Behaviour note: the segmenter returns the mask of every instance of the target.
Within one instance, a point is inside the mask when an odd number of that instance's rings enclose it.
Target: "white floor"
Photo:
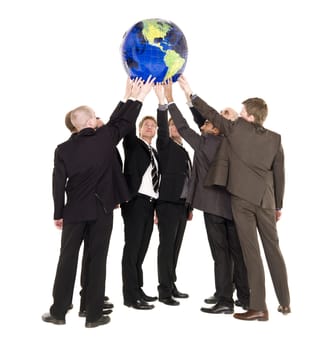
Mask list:
[[[66,325],[58,326],[42,322],[41,315],[47,311],[51,303],[51,290],[57,261],[60,235],[53,227],[51,237],[45,231],[41,240],[39,232],[33,244],[31,233],[9,256],[16,260],[14,269],[7,273],[6,283],[0,288],[5,292],[2,301],[2,330],[1,343],[6,340],[7,344],[4,349],[17,349],[23,346],[51,349],[72,347],[85,350],[90,346],[102,346],[117,349],[131,348],[139,350],[173,348],[194,348],[211,349],[218,346],[228,349],[256,349],[289,348],[296,345],[300,348],[321,349],[319,317],[317,313],[321,283],[317,270],[316,259],[305,251],[306,261],[301,258],[300,247],[297,234],[283,226],[280,234],[281,245],[288,268],[293,313],[285,317],[276,311],[278,304],[273,291],[270,276],[266,275],[268,309],[270,318],[268,322],[248,322],[236,320],[230,315],[214,315],[202,313],[199,308],[205,305],[202,300],[212,294],[214,287],[211,256],[203,226],[201,213],[196,211],[193,221],[188,224],[178,267],[178,285],[179,289],[190,294],[188,299],[180,300],[180,306],[172,307],[156,302],[154,310],[148,311],[134,310],[123,305],[121,290],[121,258],[123,241],[122,224],[119,210],[115,214],[115,228],[112,237],[108,262],[108,278],[105,291],[115,305],[110,324],[87,330],[84,326],[84,319],[78,317],[79,297],[79,275],[77,278],[73,302],[75,307],[66,315]],[[157,280],[156,269],[157,231],[155,230],[144,265],[146,294],[156,295]],[[34,246],[32,250],[25,250],[24,243]],[[311,247],[312,256],[316,248]],[[234,311],[238,312],[242,310],[236,307]]]

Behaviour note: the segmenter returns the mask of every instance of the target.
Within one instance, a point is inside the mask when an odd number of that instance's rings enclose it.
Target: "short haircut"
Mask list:
[[[72,124],[71,119],[71,115],[72,111],[69,111],[65,116],[65,125],[71,132],[75,132],[77,131],[74,125]]]
[[[82,128],[86,127],[87,121],[95,115],[93,110],[90,107],[86,106],[80,106],[71,111],[71,117],[70,117],[72,125],[74,125],[77,130],[81,130]]]
[[[141,129],[143,125],[146,120],[152,120],[155,124],[156,126],[157,124],[157,120],[152,116],[146,116],[144,117],[143,117],[139,123],[139,129]]]
[[[256,98],[251,98],[247,99],[243,102],[241,103],[243,104],[248,115],[253,115],[254,117],[254,123],[259,125],[263,125],[264,121],[265,121],[268,114],[268,107],[266,103],[263,99],[255,97]]]

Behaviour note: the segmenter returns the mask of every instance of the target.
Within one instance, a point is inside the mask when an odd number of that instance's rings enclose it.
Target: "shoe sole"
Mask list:
[[[250,321],[268,321],[269,319],[265,317],[261,317],[253,318],[249,319],[236,317],[234,314],[234,318],[239,319],[237,320]]]
[[[106,318],[105,316],[104,322],[102,321],[98,323],[96,322],[86,322],[85,325],[86,328],[94,328],[99,326],[104,325],[109,323],[111,319],[107,316]]]
[[[47,320],[43,318],[42,319],[43,321],[47,323],[51,323],[57,325],[65,325],[66,323],[66,321],[64,320]]]
[[[124,303],[124,305],[130,308],[132,308],[138,310],[152,310],[154,307],[154,305],[148,305],[148,307],[141,307],[143,308],[134,306],[133,305],[128,303]]]
[[[110,309],[106,310],[103,310],[103,316],[106,316],[112,313],[114,311]],[[78,315],[80,317],[86,317],[86,311],[80,311]]]
[[[204,309],[200,309],[202,312],[212,314],[232,314],[235,312],[233,311],[227,311],[229,310],[225,311],[215,312],[206,310]]]

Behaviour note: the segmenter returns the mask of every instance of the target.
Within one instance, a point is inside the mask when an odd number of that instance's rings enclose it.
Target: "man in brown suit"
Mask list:
[[[178,81],[185,94],[190,95],[193,106],[206,118],[226,134],[226,141],[224,145],[224,152],[220,151],[214,161],[210,176],[213,185],[223,185],[223,175],[226,176],[226,187],[232,196],[232,209],[248,273],[248,278],[250,290],[250,298],[249,311],[242,313],[235,313],[233,317],[243,320],[268,320],[268,313],[265,298],[265,278],[258,240],[257,230],[260,236],[277,298],[280,304],[278,308],[279,313],[288,314],[290,310],[290,300],[286,268],[280,248],[276,226],[276,221],[280,218],[284,192],[284,158],[280,135],[262,127],[268,112],[266,102],[259,98],[251,98],[244,101],[240,117],[234,122],[227,120],[198,96],[194,95],[186,79],[181,76]]]

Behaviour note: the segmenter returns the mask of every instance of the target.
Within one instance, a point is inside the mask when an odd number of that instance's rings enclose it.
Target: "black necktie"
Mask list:
[[[159,188],[159,177],[158,170],[156,166],[153,154],[152,148],[150,145],[149,150],[150,148],[151,161],[151,165],[152,169],[151,171],[152,183],[154,191],[157,192]]]

